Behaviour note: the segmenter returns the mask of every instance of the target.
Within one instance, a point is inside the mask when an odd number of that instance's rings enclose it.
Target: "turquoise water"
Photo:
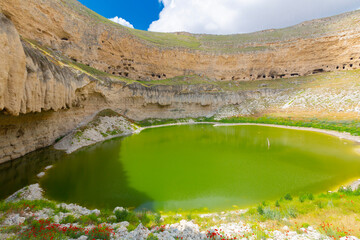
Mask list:
[[[355,151],[355,146],[352,142],[320,133],[261,126],[229,126],[215,127],[211,125],[190,125],[148,129],[138,134],[123,138],[115,139],[86,148],[66,156],[54,166],[40,182],[49,198],[61,201],[78,203],[89,207],[104,208],[112,208],[118,206],[157,210],[186,210],[207,208],[211,210],[219,210],[228,209],[235,205],[242,207],[256,204],[262,201],[276,199],[288,193],[295,195],[304,192],[314,193],[331,190],[360,176],[360,157]]]

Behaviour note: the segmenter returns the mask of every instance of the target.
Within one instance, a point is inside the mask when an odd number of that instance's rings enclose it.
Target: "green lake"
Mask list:
[[[211,125],[185,125],[147,129],[138,134],[123,138],[115,139],[91,146],[62,157],[41,181],[41,186],[45,189],[47,197],[60,201],[78,203],[89,207],[104,208],[113,208],[117,206],[156,210],[184,210],[201,209],[218,210],[231,209],[233,205],[243,207],[256,204],[265,200],[273,200],[290,193],[294,195],[307,192],[315,193],[334,189],[360,176],[360,156],[355,152],[356,145],[350,141],[320,133],[261,126],[223,126],[215,127]]]

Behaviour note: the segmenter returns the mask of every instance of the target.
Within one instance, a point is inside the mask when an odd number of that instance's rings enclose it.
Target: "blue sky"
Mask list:
[[[111,18],[118,17],[112,20],[126,26],[138,29],[160,32],[177,32],[184,31],[194,33],[223,34],[245,33],[258,31],[267,29],[288,27],[309,20],[331,16],[360,8],[360,0],[101,0],[80,0],[80,2],[89,8],[103,16],[110,19]]]
[[[130,22],[136,29],[147,30],[149,26],[153,21],[158,20],[160,11],[163,9],[163,4],[156,0],[106,0],[79,0],[82,4],[101,15],[107,18],[112,18],[116,16],[120,17]]]

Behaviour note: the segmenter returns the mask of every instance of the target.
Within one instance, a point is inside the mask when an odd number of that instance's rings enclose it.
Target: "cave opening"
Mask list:
[[[313,69],[313,74],[321,73],[325,71],[322,69],[315,69],[314,71]]]

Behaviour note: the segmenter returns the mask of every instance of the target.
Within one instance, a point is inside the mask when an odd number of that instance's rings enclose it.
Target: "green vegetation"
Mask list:
[[[306,193],[290,200],[286,200],[285,196],[277,200],[263,203],[255,207],[249,208],[247,212],[243,214],[239,214],[235,211],[227,213],[225,219],[221,214],[216,214],[207,218],[199,217],[199,213],[195,212],[187,213],[189,212],[180,213],[184,216],[191,214],[194,222],[198,224],[204,229],[209,226],[218,225],[222,223],[243,221],[251,224],[253,230],[258,229],[258,222],[264,223],[272,229],[280,229],[284,226],[289,226],[290,230],[301,232],[300,229],[312,226],[322,233],[334,239],[345,236],[351,235],[356,236],[360,236],[360,229],[357,224],[360,216],[360,190],[353,191],[349,188],[344,189],[342,186],[338,192],[323,193],[316,195]],[[185,217],[179,217],[179,213],[172,213],[167,215],[164,223],[169,224],[183,219]],[[304,200],[300,201],[300,197]],[[300,196],[306,196],[305,198]]]
[[[78,218],[70,215],[63,219],[62,223],[79,223],[80,226],[71,225],[68,227],[63,227],[53,222],[52,218],[45,220],[36,220],[32,217],[28,218],[21,226],[6,226],[0,227],[0,233],[12,233],[16,234],[16,239],[51,239],[61,239],[65,237],[76,238],[86,234],[90,239],[110,239],[114,230],[102,224],[106,222],[110,223],[126,221],[130,223],[128,231],[134,230],[140,222],[149,229],[159,229],[153,233],[164,231],[164,224],[172,224],[178,222],[183,219],[191,220],[205,230],[209,227],[224,223],[241,221],[249,224],[258,238],[268,236],[259,223],[266,224],[268,230],[280,229],[284,226],[288,226],[290,231],[297,231],[301,233],[301,229],[312,226],[317,230],[333,239],[338,239],[345,236],[360,236],[360,230],[357,224],[360,217],[360,190],[353,191],[349,188],[345,188],[341,187],[337,192],[331,192],[314,195],[307,193],[301,194],[295,198],[289,199],[286,195],[278,200],[265,202],[253,207],[249,208],[247,212],[241,213],[234,211],[223,213],[216,213],[207,217],[201,217],[199,211],[183,212],[173,212],[163,213],[163,219],[161,222],[159,213],[143,212],[136,212],[128,210],[118,211],[115,212],[116,219],[110,217],[113,215],[111,211],[103,209],[99,216],[92,214]],[[48,208],[59,211],[55,202],[45,200],[37,201],[22,201],[15,203],[0,202],[0,213],[4,214],[17,213],[25,210],[28,206],[35,212],[44,208]],[[93,223],[96,227],[89,230],[85,230],[85,226]],[[157,239],[154,234],[150,234],[147,239]],[[25,226],[29,228],[21,228]]]
[[[34,201],[27,200],[20,200],[22,201],[12,202],[7,202],[1,201],[0,204],[0,212],[19,212],[23,211],[28,208],[35,211],[41,210],[45,208],[52,209],[55,213],[62,212],[67,212],[67,211],[59,207],[58,208],[56,203],[52,201],[42,200],[32,200]]]
[[[189,34],[190,35],[167,33],[151,32],[134,29],[126,29],[130,32],[129,33],[141,39],[157,45],[158,46],[179,47],[187,48],[196,50],[201,48],[200,47],[201,43],[193,36]]]
[[[355,136],[360,136],[360,121],[356,120],[331,120],[314,118],[306,119],[307,118],[300,119],[273,117],[264,116],[262,117],[236,117],[225,119],[220,120],[219,122],[226,123],[253,123],[266,124],[283,125],[290,126],[303,127],[323,129],[332,130],[342,132],[347,132]],[[209,119],[210,121],[213,119]]]
[[[342,90],[346,88],[352,88],[355,86],[360,86],[360,70],[351,70],[347,71],[328,72],[311,75],[292,78],[275,79],[271,80],[241,81],[218,81],[212,80],[204,76],[194,75],[178,76],[173,78],[157,80],[150,80],[146,81],[142,80],[136,82],[140,83],[145,86],[168,85],[207,85],[213,87],[212,91],[218,90],[218,92],[227,91],[246,91],[257,90],[265,88],[268,89],[287,90],[291,89],[291,92],[304,89],[315,89],[319,87],[325,88],[330,87],[335,90]]]
[[[360,120],[333,120],[313,118],[301,118],[303,119],[287,117],[289,118],[267,116],[257,117],[250,117],[233,117],[219,120],[215,120],[213,117],[209,118],[201,118],[193,119],[189,118],[177,119],[147,119],[142,121],[138,121],[137,124],[142,127],[160,125],[178,123],[187,123],[190,121],[197,122],[226,123],[246,123],[267,124],[280,125],[300,127],[315,128],[321,129],[332,130],[342,132],[347,132],[355,136],[360,136]]]
[[[213,118],[208,118],[210,119],[204,118],[193,119],[191,118],[182,118],[180,119],[146,119],[141,121],[137,121],[136,124],[142,127],[154,126],[168,124],[185,123],[189,123],[189,121],[202,122],[209,120],[212,122],[214,122]]]
[[[86,72],[90,75],[95,76],[112,76],[109,74],[96,69],[84,64],[77,62],[71,61],[73,62],[68,61],[68,64],[73,67],[81,70]]]

